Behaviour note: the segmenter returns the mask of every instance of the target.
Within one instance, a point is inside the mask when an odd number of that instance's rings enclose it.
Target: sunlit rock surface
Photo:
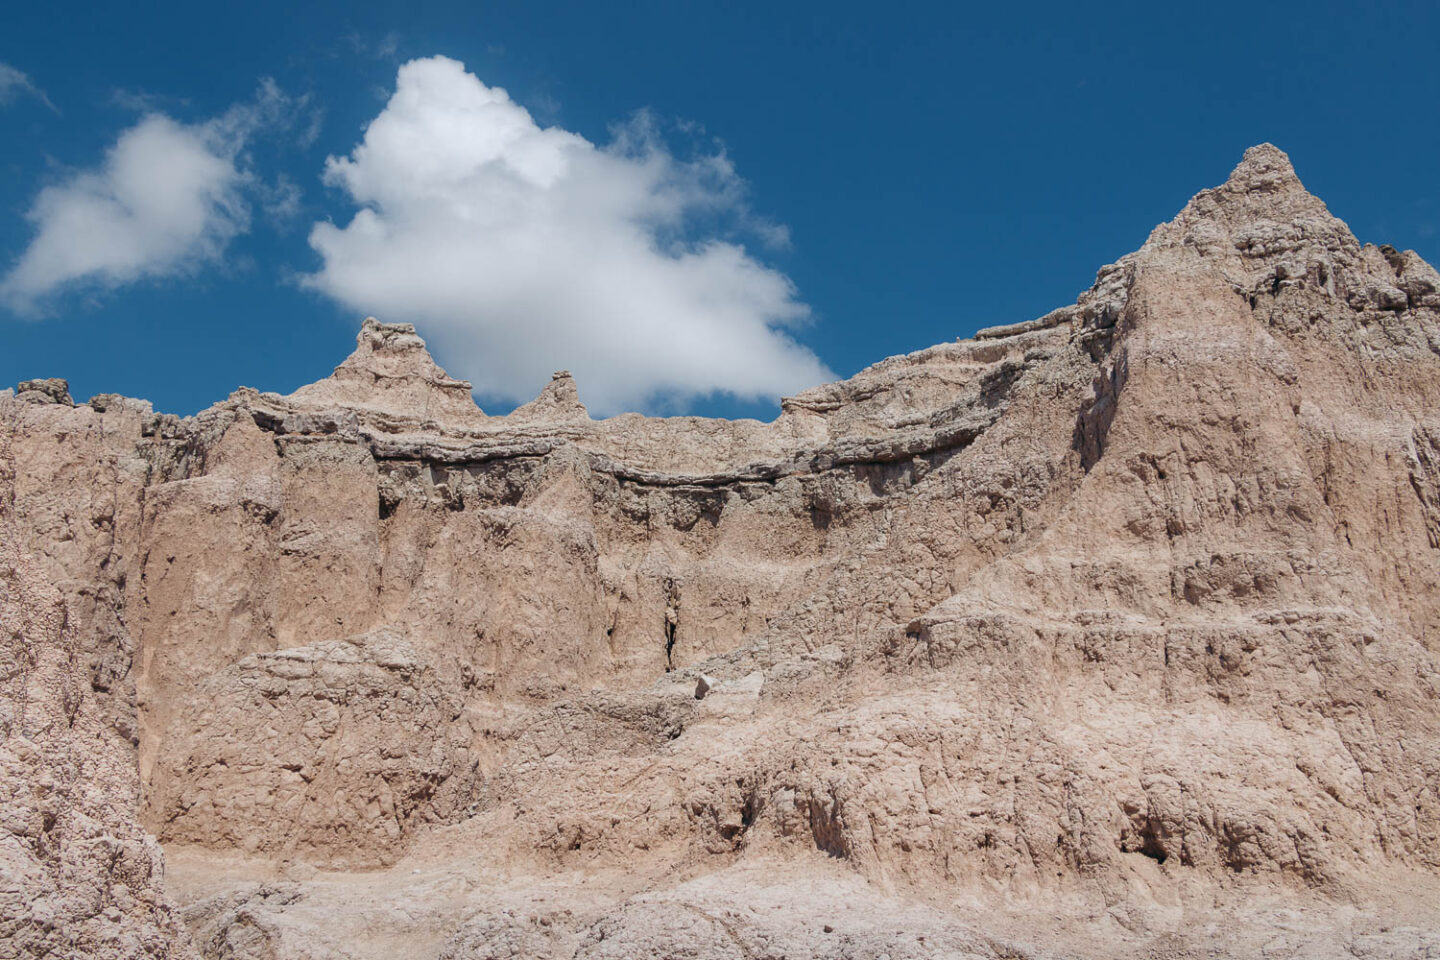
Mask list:
[[[0,955],[339,958],[1425,956],[1440,945],[1440,276],[1414,254],[1363,245],[1302,186],[1283,152],[1263,144],[1064,309],[898,358],[788,399],[775,422],[590,417],[568,373],[509,416],[488,417],[431,358],[413,327],[366,320],[355,352],[328,378],[285,397],[246,389],[188,420],[112,395],[75,406],[63,380],[30,380],[0,400],[0,576],[5,672],[0,688]]]

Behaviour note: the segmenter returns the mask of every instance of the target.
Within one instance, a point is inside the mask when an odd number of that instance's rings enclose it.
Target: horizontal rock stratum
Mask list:
[[[1302,186],[1283,152],[1263,144],[1062,310],[896,358],[786,400],[775,422],[589,416],[568,373],[509,416],[487,417],[408,325],[364,321],[355,352],[327,378],[285,397],[246,389],[186,420],[111,394],[75,406],[63,380],[30,380],[0,400],[0,957],[395,958],[1410,957],[1440,954],[1440,275],[1413,253],[1362,244]]]

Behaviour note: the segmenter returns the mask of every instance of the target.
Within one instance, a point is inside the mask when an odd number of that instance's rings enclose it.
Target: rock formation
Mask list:
[[[786,400],[775,422],[589,416],[568,373],[509,416],[485,416],[407,325],[365,321],[355,352],[328,378],[285,397],[244,389],[191,419],[155,414],[146,403],[108,395],[74,406],[63,380],[28,381],[0,403],[0,602],[4,615],[0,956],[413,957],[684,957],[1417,956],[1440,952],[1440,410],[1440,275],[1413,253],[1362,244],[1301,185],[1283,152],[1263,144],[1062,310],[897,358]]]

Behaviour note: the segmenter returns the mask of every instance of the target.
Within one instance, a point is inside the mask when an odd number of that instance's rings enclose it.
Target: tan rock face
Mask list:
[[[0,438],[0,676],[0,955],[11,957],[193,957],[163,885],[163,861],[158,843],[138,824],[135,807],[140,787],[131,744],[102,701],[115,679],[105,651],[85,647],[80,631],[104,625],[86,614],[95,598],[79,590],[62,592],[20,547],[30,536],[16,522],[15,432],[13,422]]]
[[[12,630],[5,643],[63,659],[106,745],[77,781],[118,798],[111,813],[133,833],[137,819],[180,859],[170,884],[201,952],[223,957],[836,956],[1184,955],[1214,946],[1234,954],[1403,956],[1434,950],[1440,895],[1440,276],[1414,254],[1360,245],[1267,144],[1098,278],[1073,307],[898,358],[786,400],[775,422],[589,417],[568,374],[508,417],[485,417],[409,326],[365,321],[356,350],[330,377],[286,397],[246,390],[186,421],[115,396],[72,407],[62,381],[3,398],[7,545],[45,591],[6,594],[17,619],[62,604],[68,631]],[[158,878],[121,927],[188,949],[168,923]],[[8,848],[41,863],[54,852],[7,818]],[[6,790],[66,762],[42,752],[6,774]],[[18,865],[4,889],[56,894]],[[60,937],[86,923],[77,907],[52,925]],[[100,878],[104,864],[77,851],[72,862]],[[27,702],[22,686],[4,687],[7,711]]]
[[[249,656],[211,677],[202,687],[202,697],[175,724],[188,740],[182,749],[164,754],[152,802],[165,817],[167,839],[218,848],[336,861],[337,866],[370,867],[389,860],[397,839],[428,821],[458,818],[479,788],[466,750],[473,736],[461,717],[461,700],[447,695],[400,631],[382,628],[355,637]],[[235,733],[255,728],[242,738]]]

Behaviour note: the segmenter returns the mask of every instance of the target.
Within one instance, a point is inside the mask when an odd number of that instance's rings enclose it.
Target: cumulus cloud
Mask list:
[[[97,168],[75,172],[61,182],[42,188],[27,215],[36,232],[32,241],[0,283],[0,301],[19,313],[35,312],[47,298],[74,286],[105,290],[146,278],[184,273],[219,258],[232,238],[249,228],[250,210],[243,190],[256,181],[239,163],[240,151],[257,129],[270,123],[290,108],[290,101],[268,80],[253,103],[238,105],[217,118],[198,124],[182,124],[161,113],[149,113],[121,134]]]
[[[34,97],[51,109],[56,110],[54,105],[45,94],[31,79],[26,73],[8,64],[0,62],[0,105],[4,105],[23,93]]]
[[[396,91],[349,156],[328,159],[324,180],[348,193],[359,208],[348,224],[316,223],[309,240],[324,262],[305,282],[353,309],[397,321],[413,321],[442,348],[446,362],[485,393],[520,401],[533,397],[555,368],[571,368],[589,405],[605,412],[721,392],[744,398],[773,397],[832,377],[822,362],[788,333],[810,315],[790,280],[717,231],[726,225],[783,241],[783,230],[748,217],[742,182],[723,153],[682,161],[665,147],[644,115],[619,129],[603,148],[559,127],[542,128],[501,89],[487,86],[454,60],[438,57],[408,62],[399,69]]]

